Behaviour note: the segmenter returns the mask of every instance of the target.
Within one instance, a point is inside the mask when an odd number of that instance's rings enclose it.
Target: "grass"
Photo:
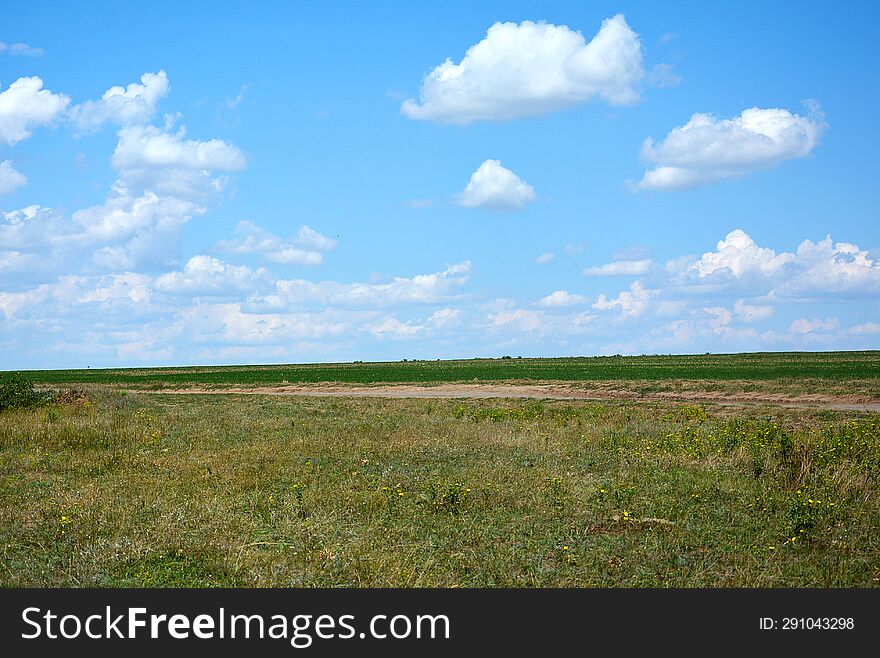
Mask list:
[[[171,395],[94,390],[67,403],[0,413],[0,586],[180,586],[619,587],[868,587],[880,585],[880,510],[876,485],[880,469],[880,414],[649,402],[493,401],[289,397],[246,395]]]
[[[784,383],[793,380],[806,381],[805,388],[809,388],[820,382],[824,384],[863,382],[880,397],[880,351],[859,352],[718,354],[674,356],[593,357],[528,359],[511,358],[440,361],[425,361],[331,364],[199,367],[135,369],[103,369],[30,371],[26,376],[39,384],[108,384],[157,389],[193,385],[236,386],[269,386],[287,384],[334,382],[352,384],[403,383],[425,383],[527,380],[581,382],[650,382],[656,384],[679,381],[766,382]]]

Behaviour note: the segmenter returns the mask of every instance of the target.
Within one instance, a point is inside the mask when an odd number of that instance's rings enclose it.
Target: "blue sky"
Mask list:
[[[152,3],[148,8],[120,3],[7,2],[0,31],[0,369],[16,368],[434,358],[767,350],[880,348],[880,202],[874,157],[880,142],[880,52],[876,3],[717,3],[697,9],[693,3],[570,2],[322,3]]]

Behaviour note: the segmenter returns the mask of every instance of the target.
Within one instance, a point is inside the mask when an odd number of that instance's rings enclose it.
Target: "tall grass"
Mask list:
[[[0,413],[0,584],[7,586],[683,586],[874,586],[880,583],[880,510],[876,488],[880,465],[880,422],[877,415],[780,409],[637,403],[344,399],[93,393],[88,401]]]

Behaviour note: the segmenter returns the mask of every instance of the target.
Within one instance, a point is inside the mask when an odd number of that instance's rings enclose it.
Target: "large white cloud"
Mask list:
[[[527,21],[520,23],[496,23],[490,27],[484,39],[470,48],[458,65],[449,59],[426,75],[422,83],[419,100],[409,99],[402,103],[401,112],[409,118],[450,123],[466,123],[482,120],[503,120],[544,114],[601,97],[612,105],[631,104],[639,99],[637,84],[644,77],[642,43],[621,14],[604,20],[598,33],[588,44],[582,34],[565,26]]]
[[[102,204],[78,210],[68,216],[55,210],[34,205],[0,215],[0,252],[7,250],[30,255],[27,259],[19,258],[19,273],[51,272],[88,267],[114,271],[142,268],[157,269],[176,264],[180,231],[187,222],[205,212],[205,208],[185,199],[157,195],[149,191],[139,195],[133,194],[124,184],[116,183]]]
[[[163,69],[156,73],[144,73],[141,77],[141,84],[131,83],[126,87],[114,86],[104,92],[101,99],[83,103],[71,108],[71,117],[78,127],[84,130],[93,130],[108,122],[124,126],[135,123],[142,123],[147,121],[154,115],[157,104],[169,92],[169,83],[167,75]]]
[[[27,180],[25,176],[13,168],[11,161],[5,160],[0,162],[0,196],[4,196],[12,193],[26,184]]]
[[[655,167],[646,172],[641,181],[632,185],[636,190],[676,190],[697,188],[723,180],[743,177],[755,171],[773,167],[788,159],[806,157],[816,147],[826,126],[823,116],[816,104],[809,104],[810,115],[805,117],[779,108],[762,109],[755,107],[743,111],[739,116],[729,119],[719,119],[709,114],[695,113],[686,124],[675,128],[657,145],[652,138],[646,139],[641,148],[641,160]]]
[[[128,126],[119,130],[119,141],[112,157],[113,166],[118,170],[128,170],[146,168],[164,168],[238,172],[246,166],[246,159],[243,152],[233,145],[218,139],[203,141],[185,139],[185,130],[181,129],[174,133],[169,133],[152,126]]]
[[[472,175],[467,186],[457,197],[458,205],[469,208],[483,208],[495,210],[519,210],[531,203],[537,198],[533,187],[524,181],[512,171],[502,166],[500,161],[490,159],[484,161]]]
[[[43,80],[38,77],[22,77],[15,81],[5,90],[0,92],[0,143],[13,145],[29,137],[35,127],[49,125],[64,111],[70,101],[69,97],[43,89]]]
[[[242,170],[246,165],[246,155],[237,147],[220,139],[200,140],[185,139],[185,129],[181,128],[175,132],[149,125],[132,125],[121,128],[118,133],[119,139],[112,157],[112,164],[129,187],[153,191],[161,195],[203,201],[217,196],[226,187],[228,174]]]
[[[794,252],[777,252],[771,248],[758,246],[745,231],[736,228],[718,243],[715,251],[705,253],[687,268],[686,273],[697,282],[710,281],[718,285],[739,286],[740,282],[749,285],[751,295],[764,294],[774,299],[829,297],[857,297],[872,298],[880,296],[880,261],[871,257],[868,251],[850,243],[833,241],[830,235],[818,242],[803,240]]]
[[[735,229],[716,244],[716,251],[704,253],[701,258],[692,264],[689,269],[702,278],[719,273],[728,274],[738,278],[753,273],[772,275],[794,260],[794,255],[786,253],[778,254],[770,248],[759,247],[749,235],[741,229]]]
[[[195,296],[230,296],[242,291],[252,291],[267,282],[270,274],[264,269],[253,270],[245,266],[235,266],[206,255],[197,255],[189,259],[182,271],[165,273],[157,278],[154,285],[157,290],[171,294]]]

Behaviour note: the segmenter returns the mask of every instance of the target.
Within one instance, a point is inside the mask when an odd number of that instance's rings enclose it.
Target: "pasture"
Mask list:
[[[876,484],[880,469],[880,414],[815,407],[701,403],[670,399],[573,400],[324,398],[237,393],[169,394],[147,387],[288,382],[420,382],[529,379],[536,373],[549,380],[619,376],[597,360],[498,360],[338,366],[290,366],[37,373],[32,379],[57,387],[86,384],[85,395],[69,395],[58,402],[0,412],[0,586],[589,587],[872,587],[880,584],[880,506]],[[825,381],[831,391],[847,391],[848,378],[861,382],[868,400],[880,367],[876,353],[768,357],[749,370],[750,355],[627,359],[635,381],[723,379],[816,391],[812,382]],[[803,374],[774,380],[782,367]]]

